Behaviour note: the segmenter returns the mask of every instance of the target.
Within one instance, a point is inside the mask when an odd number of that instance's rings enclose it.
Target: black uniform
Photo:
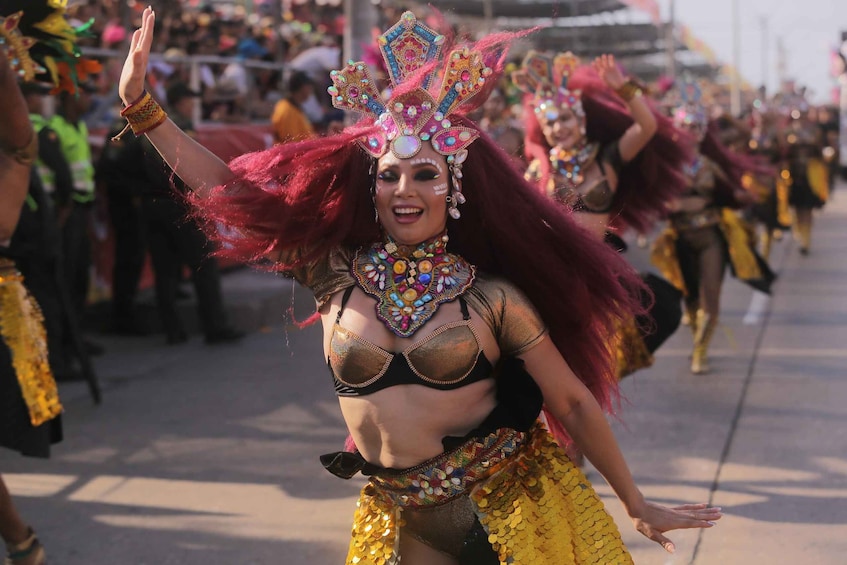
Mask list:
[[[135,300],[145,260],[147,248],[142,203],[143,195],[151,189],[145,159],[145,154],[141,139],[128,131],[120,140],[112,142],[111,138],[122,130],[126,123],[123,119],[115,124],[106,139],[106,143],[96,166],[96,181],[105,187],[108,203],[108,208],[114,236],[115,250],[112,278],[112,330],[118,333],[142,333],[134,312]]]
[[[143,198],[143,207],[147,230],[148,243],[155,271],[157,304],[169,343],[179,343],[188,339],[177,309],[177,293],[182,266],[188,266],[196,293],[198,313],[207,342],[228,341],[242,336],[228,326],[222,300],[220,273],[216,259],[210,255],[213,248],[195,221],[187,217],[188,209],[184,199],[186,187],[163,161],[152,146],[145,139],[147,174],[151,181]],[[193,130],[193,123],[173,112],[171,117],[179,127],[190,134]]]

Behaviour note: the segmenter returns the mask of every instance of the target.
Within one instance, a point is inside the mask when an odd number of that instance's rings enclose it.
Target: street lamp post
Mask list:
[[[740,45],[741,41],[740,32],[739,5],[739,0],[732,0],[732,7],[733,50],[733,63],[734,71],[731,77],[731,111],[732,115],[738,117],[741,112],[740,72]]]

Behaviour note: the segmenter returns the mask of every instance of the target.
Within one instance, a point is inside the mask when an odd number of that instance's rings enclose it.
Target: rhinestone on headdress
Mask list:
[[[460,215],[456,206],[466,200],[461,193],[461,166],[467,157],[467,147],[480,136],[475,128],[454,125],[453,112],[480,91],[493,71],[485,64],[480,53],[464,47],[449,53],[444,68],[433,66],[422,79],[420,87],[384,100],[376,88],[370,72],[364,63],[351,61],[345,68],[331,73],[333,84],[328,91],[336,108],[374,115],[379,130],[359,141],[363,148],[377,159],[389,150],[400,159],[412,158],[420,151],[423,142],[429,142],[435,151],[448,157],[448,165],[453,175],[453,192],[450,203],[450,216],[456,218]],[[417,72],[426,72],[426,66],[439,60],[446,38],[417,20],[413,13],[405,11],[399,22],[379,37],[377,42],[388,68],[392,91]],[[440,74],[441,82],[436,91],[433,87]]]
[[[21,79],[26,82],[33,80],[36,75],[47,71],[33,59],[28,52],[36,44],[36,40],[30,37],[23,36],[18,27],[24,12],[20,11],[5,17],[0,14],[0,45],[5,45],[7,52],[7,57],[12,68]]]
[[[580,59],[570,52],[560,53],[554,57],[534,51],[530,51],[525,58],[519,70],[512,73],[512,79],[514,84],[523,91],[534,95],[533,104],[537,117],[549,121],[556,121],[562,109],[570,109],[581,121],[585,116],[581,100],[581,90],[568,90],[568,82],[573,72],[580,64]]]
[[[679,89],[679,94],[681,102],[675,109],[673,113],[674,123],[678,126],[685,126],[699,132],[704,133],[708,127],[709,117],[704,104],[703,97],[703,92],[699,84],[688,76],[682,80]]]

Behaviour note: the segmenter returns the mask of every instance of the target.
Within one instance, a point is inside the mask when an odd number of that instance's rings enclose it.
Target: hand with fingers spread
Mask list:
[[[123,67],[119,83],[119,94],[124,103],[128,105],[139,98],[143,94],[148,61],[152,43],[155,20],[155,12],[148,6],[142,13],[142,26],[132,34],[129,52]]]
[[[593,66],[598,74],[611,89],[617,90],[623,86],[627,80],[616,64],[614,55],[604,54],[594,60]]]
[[[714,526],[716,521],[722,517],[720,508],[712,507],[707,504],[689,504],[671,508],[645,501],[639,508],[629,513],[637,530],[648,538],[660,544],[669,553],[675,552],[675,546],[672,541],[663,535],[666,532],[677,529],[702,528],[709,528]]]

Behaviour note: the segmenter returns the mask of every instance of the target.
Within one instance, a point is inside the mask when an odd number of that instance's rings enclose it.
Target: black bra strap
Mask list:
[[[346,305],[354,289],[354,286],[349,286],[344,292],[339,310],[336,319],[336,323],[339,323],[343,312]]]
[[[470,316],[467,304],[464,297],[460,296],[458,299],[463,317],[463,320],[467,321],[470,320]]]

